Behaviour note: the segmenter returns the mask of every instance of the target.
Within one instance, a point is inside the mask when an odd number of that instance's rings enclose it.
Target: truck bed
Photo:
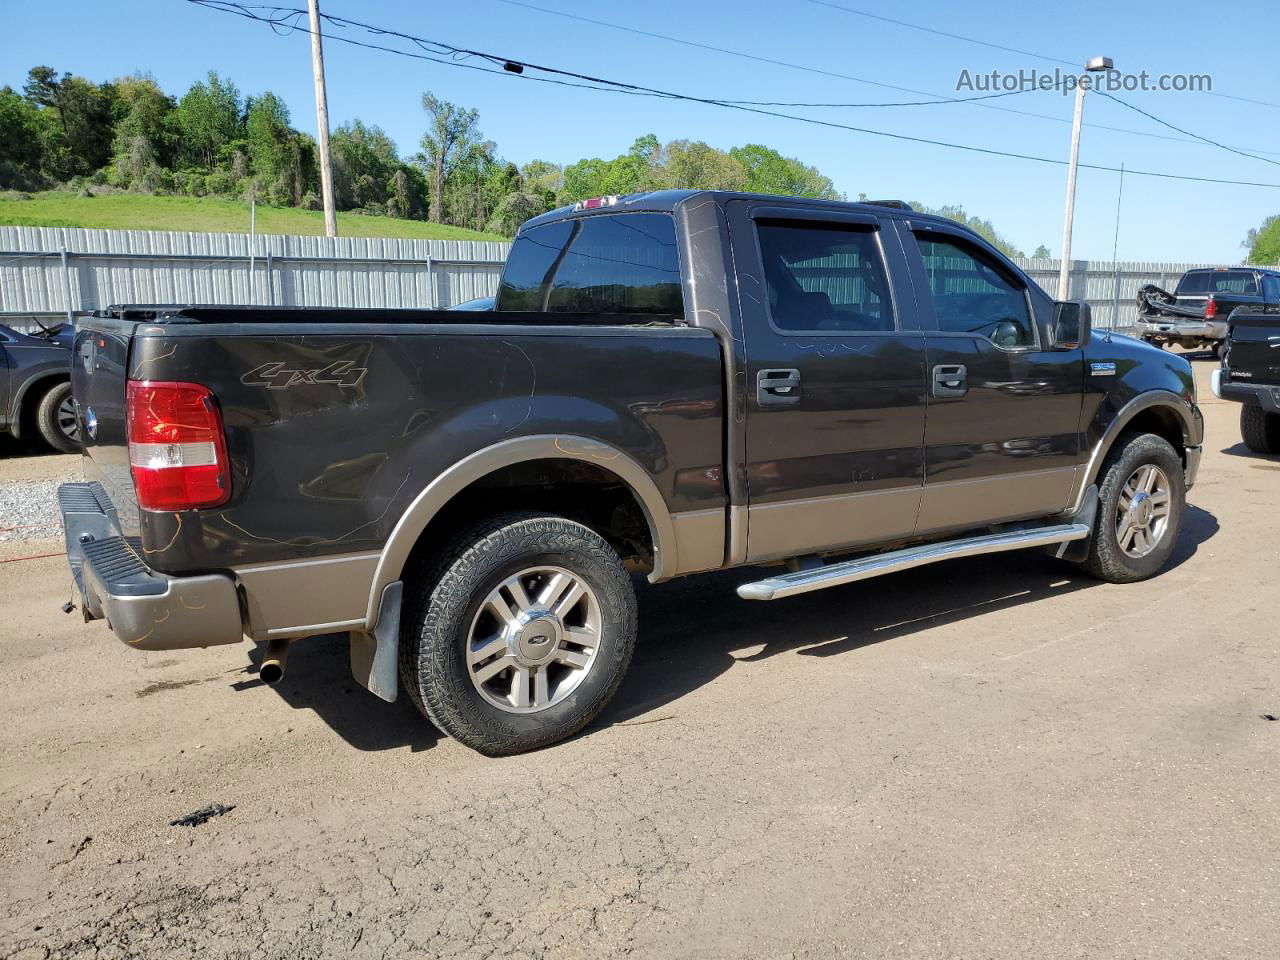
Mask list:
[[[163,574],[214,571],[263,562],[345,555],[380,549],[410,503],[442,471],[478,450],[508,438],[560,433],[598,441],[623,451],[650,473],[670,512],[723,508],[723,374],[721,348],[711,332],[629,317],[624,325],[576,315],[205,307],[197,308],[125,307],[82,319],[74,346],[73,379],[83,421],[93,423],[85,442],[85,479],[101,483],[116,511],[123,536],[137,537],[147,564]],[[231,499],[216,509],[165,513],[138,510],[130,475],[125,422],[125,388],[127,379],[199,383],[211,389],[222,410],[232,477]]]

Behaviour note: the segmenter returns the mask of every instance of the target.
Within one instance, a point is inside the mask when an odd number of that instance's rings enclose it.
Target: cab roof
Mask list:
[[[908,204],[897,200],[850,202],[743,192],[702,190],[670,189],[607,198],[610,203],[585,209],[579,204],[564,206],[532,218],[521,226],[521,230],[557,221],[606,213],[629,212],[647,212],[674,213],[679,208],[701,199],[708,199],[720,204],[733,200],[766,201],[830,211],[837,210],[882,216],[908,216],[914,221],[934,221],[955,226],[956,222],[945,218],[914,211]]]

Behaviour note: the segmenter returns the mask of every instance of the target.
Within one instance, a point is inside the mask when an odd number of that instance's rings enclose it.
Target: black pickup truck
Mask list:
[[[314,635],[345,634],[357,680],[390,701],[401,686],[440,729],[486,754],[512,753],[554,742],[582,728],[614,694],[632,657],[637,619],[632,573],[654,581],[732,567],[771,567],[737,589],[743,599],[774,600],[952,557],[1042,547],[1114,583],[1151,577],[1169,559],[1199,462],[1203,427],[1188,362],[1125,337],[1090,333],[1088,305],[1055,302],[971,230],[899,205],[848,204],[711,192],[659,192],[587,201],[528,221],[515,239],[492,312],[119,307],[82,320],[74,343],[74,392],[85,435],[86,482],[61,489],[68,552],[87,618],[105,617],[123,642],[146,650],[263,641],[262,679],[281,676],[289,640]]]
[[[1209,346],[1220,359],[1225,349],[1228,325],[1234,311],[1280,305],[1280,272],[1252,267],[1206,268],[1189,270],[1180,279],[1173,294],[1147,284],[1138,293],[1138,318],[1135,331],[1144,341],[1159,347],[1176,344],[1186,349]]]
[[[1226,348],[1220,368],[1212,372],[1212,389],[1217,397],[1241,403],[1241,435],[1246,445],[1255,453],[1280,454],[1280,306],[1269,306],[1239,311],[1232,315]]]

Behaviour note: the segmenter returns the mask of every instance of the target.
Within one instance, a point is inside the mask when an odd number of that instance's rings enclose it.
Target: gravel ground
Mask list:
[[[73,473],[61,478],[0,481],[0,542],[19,540],[38,540],[55,538],[61,535],[62,528],[56,492],[61,483],[74,479]]]
[[[1280,931],[1280,541],[1280,458],[1252,456],[1240,442],[1237,407],[1208,395],[1209,362],[1196,362],[1207,426],[1205,457],[1171,565],[1159,578],[1125,587],[1099,583],[1036,552],[974,558],[770,603],[742,603],[732,591],[749,572],[698,578],[643,589],[637,657],[613,704],[580,737],[536,753],[491,761],[441,737],[404,698],[386,705],[351,682],[346,645],[321,639],[299,642],[280,685],[261,685],[249,644],[168,653],[132,651],[102,625],[59,613],[69,578],[61,556],[0,565],[0,957],[39,960],[70,958],[514,958],[983,960],[987,958],[1275,959]],[[214,803],[233,808],[193,828],[170,823]]]

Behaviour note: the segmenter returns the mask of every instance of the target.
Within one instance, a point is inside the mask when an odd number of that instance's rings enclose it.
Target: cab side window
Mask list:
[[[779,220],[759,220],[757,229],[768,298],[768,310],[774,326],[785,332],[887,332],[895,329],[887,277],[874,230],[854,228],[844,224]]]
[[[940,332],[972,334],[990,339],[998,348],[1013,349],[1031,347],[1037,345],[1037,332],[1031,318],[1024,286],[995,260],[979,250],[942,234],[918,233],[917,238]]]

